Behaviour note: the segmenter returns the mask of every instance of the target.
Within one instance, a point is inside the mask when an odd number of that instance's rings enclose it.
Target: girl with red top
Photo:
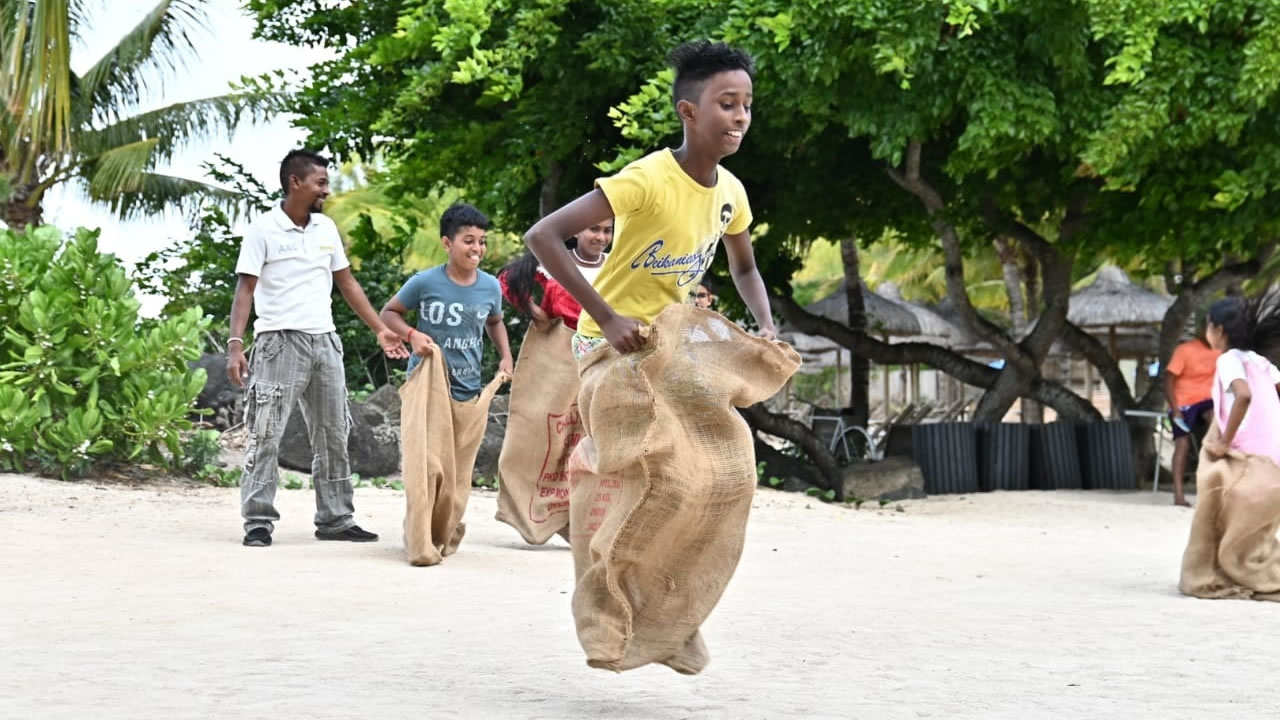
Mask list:
[[[544,328],[555,319],[560,319],[568,328],[576,330],[581,308],[578,302],[540,266],[532,253],[526,250],[522,255],[507,264],[498,275],[503,295],[509,303],[540,328]],[[611,219],[580,232],[565,243],[579,271],[592,284],[609,256],[605,251],[613,241],[613,220]],[[541,302],[535,298],[536,289],[541,289]]]

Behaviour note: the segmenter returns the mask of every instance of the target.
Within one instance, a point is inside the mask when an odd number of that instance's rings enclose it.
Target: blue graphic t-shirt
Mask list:
[[[486,322],[492,316],[501,317],[501,291],[497,278],[483,271],[478,271],[476,280],[471,286],[460,286],[449,277],[443,264],[418,273],[411,277],[395,296],[407,309],[417,311],[417,330],[428,335],[443,352],[449,373],[452,397],[462,402],[478,395],[483,385],[481,374],[483,343]],[[411,373],[421,358],[412,355],[408,367]]]

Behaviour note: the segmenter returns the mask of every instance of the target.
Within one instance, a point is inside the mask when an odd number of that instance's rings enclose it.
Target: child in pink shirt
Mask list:
[[[1266,457],[1280,466],[1280,370],[1263,354],[1271,354],[1280,347],[1280,293],[1270,292],[1260,297],[1248,300],[1238,297],[1227,298],[1214,303],[1209,310],[1205,336],[1212,347],[1223,352],[1217,361],[1212,391],[1215,420],[1221,436],[1216,442],[1206,442],[1205,450],[1211,458],[1221,458],[1229,450]]]

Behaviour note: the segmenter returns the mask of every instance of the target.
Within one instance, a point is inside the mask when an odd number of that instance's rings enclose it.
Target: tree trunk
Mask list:
[[[31,188],[18,186],[13,188],[10,196],[0,207],[0,217],[11,230],[22,231],[29,225],[36,226],[42,225],[43,213],[42,204],[38,201],[30,203]]]
[[[843,474],[834,456],[827,447],[810,428],[786,416],[769,412],[762,403],[741,409],[741,413],[754,430],[762,431],[790,441],[803,450],[821,474],[826,488],[836,491],[837,499],[843,499]]]
[[[855,332],[865,334],[867,329],[867,324],[860,272],[859,256],[856,240],[852,238],[843,238],[841,242],[841,253],[846,285],[846,297],[849,328]],[[851,422],[856,426],[866,428],[870,413],[869,400],[870,362],[865,356],[851,352],[850,372],[851,382],[848,404]]]
[[[562,174],[562,167],[558,161],[554,160],[548,164],[547,174],[542,183],[539,196],[539,209],[540,217],[545,217],[556,209],[558,205],[558,192]]]
[[[1018,342],[1003,329],[982,317],[972,305],[965,286],[963,272],[963,253],[957,228],[946,216],[946,204],[942,196],[921,174],[922,144],[912,139],[908,144],[903,166],[888,169],[889,178],[921,201],[942,244],[948,298],[971,331],[987,342],[1005,358],[1005,365],[979,401],[973,416],[976,422],[999,422],[1018,398],[1028,394],[1033,385],[1047,386],[1040,374],[1042,363],[1052,343],[1060,333],[1066,317],[1072,262],[1044,238],[998,205],[993,195],[984,199],[984,220],[993,231],[1013,237],[1037,258],[1042,276],[1046,309],[1032,334]],[[1087,196],[1082,194],[1070,202],[1059,229],[1059,239],[1066,240],[1083,226],[1084,201]]]
[[[993,241],[1002,265],[1003,276],[1009,301],[1013,337],[1018,341],[1025,335],[1027,326],[1027,315],[1023,289],[1024,281],[1017,251],[1006,238],[998,236]],[[1021,416],[1023,423],[1043,424],[1043,407],[1033,400],[1024,397],[1021,401]]]
[[[1023,276],[1025,280],[1025,289],[1024,305],[1027,318],[1037,317],[1040,313],[1042,305],[1040,295],[1038,262],[1030,252],[1023,252]]]

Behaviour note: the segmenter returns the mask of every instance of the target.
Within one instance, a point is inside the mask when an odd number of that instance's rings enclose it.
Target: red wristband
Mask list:
[[[415,329],[414,328],[410,328],[408,333],[405,338],[406,343],[407,342],[411,342],[411,340],[412,336],[415,331]]]

